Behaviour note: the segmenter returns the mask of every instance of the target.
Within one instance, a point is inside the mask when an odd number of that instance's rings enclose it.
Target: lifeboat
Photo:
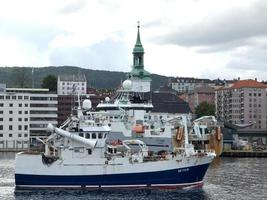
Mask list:
[[[144,133],[144,126],[139,124],[136,124],[133,129],[134,132],[136,133],[140,133],[140,134]]]

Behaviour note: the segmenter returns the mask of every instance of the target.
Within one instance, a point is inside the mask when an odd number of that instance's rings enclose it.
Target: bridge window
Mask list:
[[[84,137],[84,134],[83,133],[79,133],[80,138],[81,137]]]
[[[96,133],[92,133],[92,139],[96,139]]]
[[[86,139],[90,139],[90,134],[88,133],[86,133],[85,136]]]
[[[102,133],[99,133],[98,136],[99,139],[102,139],[102,135],[103,137]]]

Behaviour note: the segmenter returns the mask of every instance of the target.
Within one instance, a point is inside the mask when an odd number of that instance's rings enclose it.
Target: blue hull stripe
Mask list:
[[[33,175],[19,174],[15,174],[15,182],[17,186],[25,186],[29,185],[34,186],[50,186],[93,186],[97,185],[101,186],[122,185],[136,185],[167,184],[189,184],[202,181],[205,174],[208,168],[209,164],[203,164],[205,165],[200,165],[186,168],[182,168],[170,170],[153,172],[138,173],[120,174],[96,175],[72,175],[65,176],[45,175]]]

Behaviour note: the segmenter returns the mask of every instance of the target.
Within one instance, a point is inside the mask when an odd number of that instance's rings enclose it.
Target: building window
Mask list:
[[[16,96],[12,96],[12,100],[16,100]]]
[[[22,118],[18,118],[18,121],[22,121]]]
[[[3,118],[0,118],[0,121],[3,121]]]
[[[29,96],[24,96],[24,100],[28,100],[29,98]]]
[[[3,134],[0,134],[0,137],[3,137]]]
[[[9,134],[9,137],[12,137],[12,134]]]
[[[18,111],[18,114],[22,114],[22,111]]]
[[[22,107],[22,104],[20,102],[19,107]]]
[[[3,110],[0,110],[0,114],[3,114]]]
[[[28,107],[28,104],[25,103],[25,107]]]
[[[22,96],[18,96],[18,99],[21,100],[22,98]]]
[[[11,125],[9,125],[9,130],[13,130],[13,126]]]
[[[22,130],[22,126],[20,125],[18,125],[18,130]]]
[[[6,99],[9,100],[10,100],[10,96],[6,96]]]
[[[24,118],[24,121],[28,121],[28,118]]]
[[[28,114],[28,111],[23,112],[26,114]]]
[[[0,130],[3,130],[3,125],[0,125]]]
[[[28,126],[26,124],[24,127],[24,130],[28,130]]]
[[[13,111],[11,110],[10,109],[9,114],[13,114]]]
[[[0,99],[4,99],[4,96],[0,96]]]
[[[13,107],[13,103],[11,103],[10,102],[9,107]]]
[[[18,137],[22,137],[22,134],[18,134]]]
[[[28,134],[24,134],[24,137],[28,137]]]
[[[13,122],[13,118],[9,118],[10,123],[12,120]]]
[[[0,107],[4,107],[4,104],[2,103],[0,103]]]

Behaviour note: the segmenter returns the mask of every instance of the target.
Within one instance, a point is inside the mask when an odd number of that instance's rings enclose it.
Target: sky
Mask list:
[[[137,30],[137,21],[140,21],[141,40],[145,51],[144,59],[145,69],[151,73],[169,76],[219,79],[235,79],[233,78],[267,80],[267,0],[261,0],[117,0],[7,0],[0,0],[0,66],[21,66],[36,67],[69,65],[91,69],[130,72],[132,64],[132,51],[136,40]]]

